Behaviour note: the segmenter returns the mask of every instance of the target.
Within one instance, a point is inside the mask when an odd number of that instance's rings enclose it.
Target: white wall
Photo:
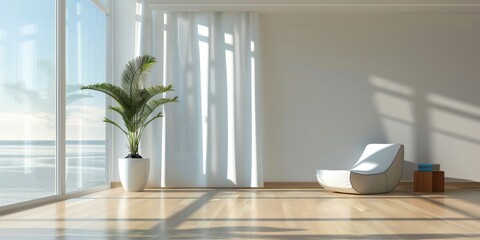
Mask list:
[[[459,179],[480,181],[480,118],[480,68],[479,63],[480,15],[456,14],[444,14],[452,9],[437,11],[418,11],[401,14],[390,11],[389,15],[378,12],[358,11],[350,7],[349,11],[312,10],[300,12],[296,10],[266,10],[261,15],[261,43],[264,84],[265,150],[264,172],[266,182],[279,181],[315,181],[315,170],[321,168],[341,169],[349,167],[358,157],[366,144],[374,142],[397,142],[405,144],[407,165],[405,180],[410,180],[416,162],[441,163],[447,177]],[[135,0],[113,1],[114,34],[113,67],[114,79],[119,80],[124,64],[134,56]],[[118,181],[117,158],[125,155],[125,141],[121,133],[115,131],[115,144],[112,173],[112,181]]]
[[[403,180],[410,180],[415,163],[440,163],[447,177],[458,179],[480,181],[480,60],[480,27],[480,15],[452,14],[354,14],[320,14],[313,12],[293,12],[263,13],[261,19],[261,48],[263,52],[265,137],[265,154],[264,169],[266,182],[315,181],[315,170],[320,168],[331,169],[347,168],[357,160],[366,144],[371,143],[397,142],[405,144],[407,166]]]

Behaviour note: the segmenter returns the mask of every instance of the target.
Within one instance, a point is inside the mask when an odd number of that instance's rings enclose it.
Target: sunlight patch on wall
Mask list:
[[[430,153],[431,157],[435,162],[440,163],[447,177],[480,181],[480,176],[477,169],[480,169],[480,161],[478,161],[480,154],[480,115],[480,108],[471,104],[437,94],[433,93],[428,93],[425,98],[432,106],[428,111],[429,126],[433,130],[430,134]]]
[[[416,132],[415,123],[416,123],[413,106],[411,99],[415,93],[413,88],[394,81],[373,75],[369,78],[369,82],[375,87],[375,91],[373,95],[373,100],[376,107],[377,111],[380,116],[380,120],[387,143],[399,143],[405,145],[405,160],[413,162],[416,162],[416,155],[417,151],[416,146]]]
[[[382,126],[386,136],[387,141],[390,143],[397,143],[404,144],[405,148],[405,154],[404,158],[409,161],[416,162],[415,157],[416,150],[415,133],[415,129],[413,125],[400,121],[386,117],[382,117],[381,120]]]
[[[430,125],[433,129],[448,133],[449,133],[460,138],[464,138],[469,139],[475,141],[480,141],[480,121],[469,117],[464,116],[434,107],[429,110],[429,115]]]
[[[454,99],[432,93],[428,93],[426,96],[427,100],[428,101],[433,104],[442,107],[448,108],[469,114],[480,117],[480,107],[467,103]]]
[[[384,78],[377,76],[371,76],[369,82],[374,86],[380,89],[389,91],[401,94],[407,96],[413,96],[414,94],[414,90],[410,87],[404,85]]]
[[[412,104],[408,100],[382,92],[376,92],[374,95],[374,101],[376,105],[378,113],[385,116],[399,120],[410,123],[414,123],[415,121],[413,114]]]

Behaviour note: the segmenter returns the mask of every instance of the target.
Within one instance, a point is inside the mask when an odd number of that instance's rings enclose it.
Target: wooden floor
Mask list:
[[[412,189],[404,187],[390,194],[365,196],[331,193],[321,189],[261,189],[257,190],[243,189],[153,189],[138,193],[126,193],[120,188],[113,189],[0,217],[0,239],[156,239],[480,239],[480,188],[462,188],[448,189],[444,194],[422,194],[412,193]]]

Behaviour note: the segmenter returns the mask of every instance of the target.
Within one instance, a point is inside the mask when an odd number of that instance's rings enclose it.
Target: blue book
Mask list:
[[[427,164],[418,164],[418,166],[419,168],[424,167],[437,167],[438,166],[439,168],[440,164],[433,164],[429,163]]]
[[[440,169],[440,164],[418,164],[418,168],[420,172],[420,169],[422,169],[426,171],[439,171]]]

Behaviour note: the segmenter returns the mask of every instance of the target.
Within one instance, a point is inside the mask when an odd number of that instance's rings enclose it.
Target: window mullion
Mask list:
[[[56,0],[56,84],[56,126],[56,193],[61,196],[65,196],[66,168],[65,144],[66,134],[65,136],[66,129],[65,106],[66,64],[66,30],[65,26],[66,18],[66,0]]]
[[[99,0],[91,0],[92,3],[100,10],[106,15],[109,15],[110,14],[109,9],[109,7]]]

